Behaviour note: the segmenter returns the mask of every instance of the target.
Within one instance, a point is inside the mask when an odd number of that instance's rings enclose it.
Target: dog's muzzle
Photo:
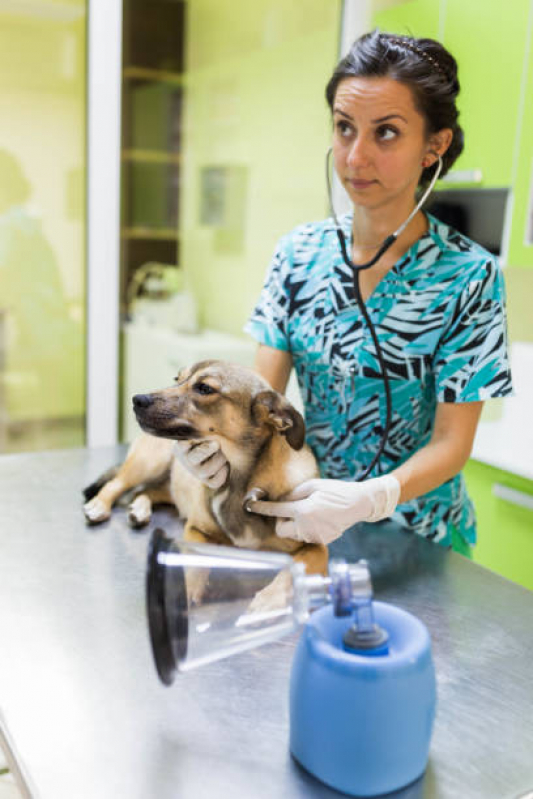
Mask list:
[[[144,431],[156,436],[177,439],[186,439],[197,438],[199,434],[198,430],[189,422],[185,419],[177,418],[171,413],[166,412],[161,403],[157,403],[155,396],[147,394],[139,394],[132,397],[133,408],[139,424]]]

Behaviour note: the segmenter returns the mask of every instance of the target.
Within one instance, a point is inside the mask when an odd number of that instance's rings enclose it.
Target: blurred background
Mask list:
[[[486,406],[467,477],[481,514],[494,525],[496,485],[531,498],[533,474],[533,429],[528,416],[533,397],[533,148],[533,95],[532,0],[510,0],[503,15],[500,5],[472,0],[257,0],[252,3],[209,0],[0,0],[0,451],[5,453],[115,443],[137,433],[130,411],[132,393],[168,386],[182,365],[210,356],[252,364],[255,346],[241,331],[259,293],[277,239],[297,224],[328,215],[324,171],[331,126],[323,91],[331,71],[351,40],[371,28],[441,39],[458,59],[462,86],[460,107],[466,150],[434,197],[433,212],[498,254],[505,269],[516,397]],[[512,524],[532,530],[533,511],[522,500]],[[511,505],[508,495],[497,507]],[[298,403],[293,382],[290,397]]]

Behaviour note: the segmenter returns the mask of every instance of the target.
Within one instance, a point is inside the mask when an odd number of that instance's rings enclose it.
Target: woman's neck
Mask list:
[[[395,232],[405,221],[414,208],[414,204],[409,208],[395,208],[386,213],[381,209],[369,209],[359,206],[354,208],[352,228],[352,246],[353,252],[362,254],[374,252],[381,246],[383,242],[390,234]],[[397,249],[406,250],[427,231],[427,217],[420,210],[401,234],[393,247]]]

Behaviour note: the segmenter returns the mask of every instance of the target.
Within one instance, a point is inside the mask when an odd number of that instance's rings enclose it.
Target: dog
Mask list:
[[[230,545],[252,549],[284,552],[305,565],[307,573],[327,573],[328,547],[277,537],[275,531],[275,519],[246,511],[244,506],[249,497],[282,500],[300,483],[318,475],[316,460],[308,446],[304,445],[305,427],[303,418],[284,396],[271,388],[265,380],[248,367],[208,359],[180,371],[174,386],[152,393],[134,395],[133,404],[138,423],[144,432],[133,443],[123,464],[86,489],[84,510],[87,521],[94,524],[109,518],[113,504],[126,492],[142,487],[129,507],[129,523],[136,528],[149,522],[153,503],[172,503],[185,520],[184,541]],[[225,484],[216,489],[209,488],[185,469],[173,452],[176,440],[216,440],[230,465]],[[281,590],[286,592],[289,586],[271,585],[261,591],[267,605],[272,606],[271,599]],[[190,591],[191,601],[200,601],[204,585],[199,584]]]

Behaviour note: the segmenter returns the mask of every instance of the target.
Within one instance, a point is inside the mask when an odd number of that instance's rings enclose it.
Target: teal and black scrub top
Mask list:
[[[504,283],[501,268],[494,255],[428,214],[428,230],[384,276],[366,303],[382,348],[391,385],[393,410],[391,427],[385,450],[371,476],[388,473],[428,443],[431,436],[437,403],[463,403],[510,395],[512,390],[507,348]],[[381,438],[386,411],[383,381],[370,333],[355,302],[352,271],[343,262],[333,221],[329,219],[300,226],[280,240],[257,305],[244,329],[260,343],[291,353],[305,407],[307,441],[316,455],[323,478],[356,479],[371,462]],[[461,473],[431,492],[398,506],[391,518],[404,527],[446,546],[450,546],[453,527],[468,544],[476,542],[475,514]],[[350,213],[340,220],[348,241],[351,237],[352,217]]]

